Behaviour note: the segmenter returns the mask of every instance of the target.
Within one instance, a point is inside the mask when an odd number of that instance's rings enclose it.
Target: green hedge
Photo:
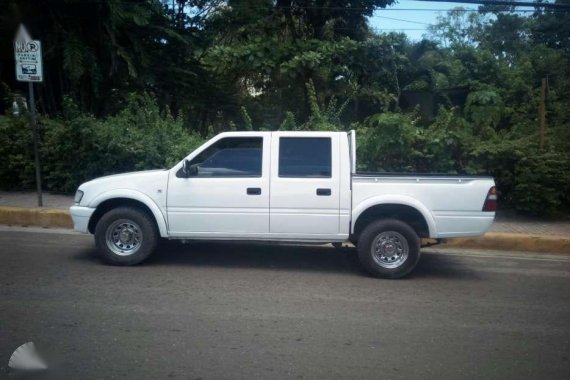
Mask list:
[[[482,127],[471,121],[466,120],[456,111],[442,109],[433,123],[426,127],[419,126],[413,116],[396,113],[385,113],[372,116],[363,123],[354,125],[357,130],[359,169],[364,170],[395,172],[414,172],[456,174],[489,174],[495,178],[499,191],[501,207],[512,208],[525,214],[545,216],[557,216],[568,215],[570,208],[570,153],[568,143],[564,144],[557,139],[556,130],[549,137],[550,142],[544,150],[538,149],[536,133],[515,129],[508,132],[496,132],[492,129]]]
[[[514,128],[509,132],[497,132],[481,123],[464,117],[456,110],[441,109],[436,119],[429,126],[420,126],[413,114],[385,113],[372,116],[363,123],[352,125],[357,129],[359,170],[431,172],[453,174],[490,174],[495,177],[500,193],[500,204],[532,215],[554,215],[567,214],[570,209],[570,158],[568,144],[557,137],[556,133],[567,133],[564,127],[548,135],[548,149],[538,150],[535,134],[529,132],[533,126]],[[132,95],[123,110],[116,115],[105,119],[96,119],[79,111],[71,101],[65,101],[64,114],[56,119],[40,118],[42,172],[45,190],[72,194],[80,183],[103,175],[138,170],[170,167],[202,143],[204,139],[184,128],[182,121],[165,112],[161,112],[155,100],[147,95],[138,96]],[[28,115],[18,116],[0,116],[0,185],[2,189],[31,189],[35,186],[31,134]],[[321,119],[319,128],[339,129],[343,127]],[[299,129],[291,113],[288,117],[288,129]],[[308,123],[300,129],[315,129]]]
[[[147,95],[139,96],[132,95],[123,111],[116,115],[102,120],[98,120],[80,112],[72,102],[66,101],[64,115],[56,119],[40,118],[42,175],[45,189],[56,192],[73,193],[80,183],[104,175],[129,171],[170,167],[189,153],[203,142],[201,138],[185,129],[181,120],[174,118],[167,112],[161,112],[155,101]],[[0,184],[3,189],[13,189],[32,188],[34,179],[33,156],[31,144],[31,133],[27,116],[0,116],[0,159],[7,164],[0,167]]]

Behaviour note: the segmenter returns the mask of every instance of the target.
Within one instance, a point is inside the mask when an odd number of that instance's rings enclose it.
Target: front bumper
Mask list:
[[[88,233],[88,226],[90,218],[95,211],[95,208],[92,208],[80,206],[71,206],[70,209],[71,216],[73,221],[74,229],[76,231],[84,233]]]

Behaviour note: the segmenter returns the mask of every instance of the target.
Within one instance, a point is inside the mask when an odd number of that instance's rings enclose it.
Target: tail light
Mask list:
[[[489,190],[485,201],[483,207],[482,211],[488,212],[492,212],[496,211],[497,205],[497,191],[495,186],[494,186],[489,189]]]

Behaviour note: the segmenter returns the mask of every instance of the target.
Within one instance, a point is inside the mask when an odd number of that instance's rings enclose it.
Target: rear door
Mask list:
[[[271,142],[271,159],[270,228],[271,234],[290,235],[295,238],[321,238],[325,235],[335,235],[339,233],[339,191],[340,187],[339,152],[339,139],[337,133],[312,132],[273,132]]]

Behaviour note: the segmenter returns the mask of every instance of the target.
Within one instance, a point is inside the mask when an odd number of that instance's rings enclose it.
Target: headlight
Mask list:
[[[84,194],[84,192],[80,190],[77,190],[74,197],[74,202],[77,204],[79,204]]]

